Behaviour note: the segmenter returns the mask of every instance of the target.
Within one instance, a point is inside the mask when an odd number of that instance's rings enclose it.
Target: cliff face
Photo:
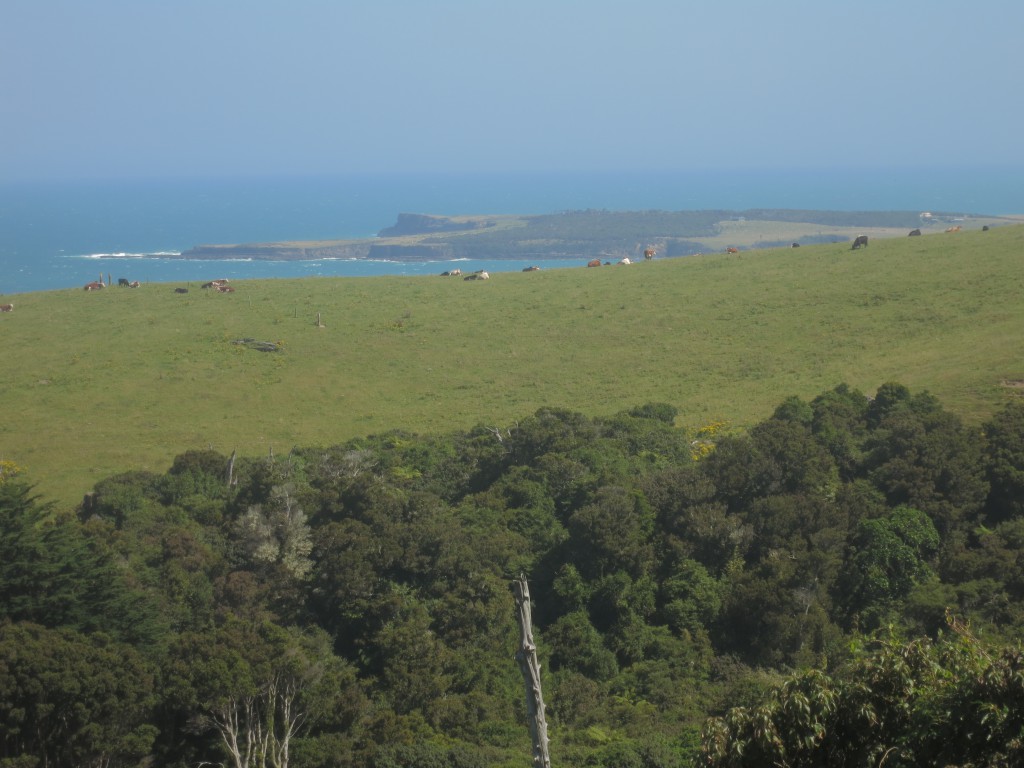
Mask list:
[[[367,258],[378,260],[403,261],[422,261],[445,260],[455,258],[453,249],[445,245],[429,245],[375,244],[370,246]]]
[[[400,261],[421,261],[444,260],[455,258],[453,249],[445,244],[428,245],[423,244],[379,243],[365,242],[339,243],[304,246],[290,243],[272,244],[210,245],[193,247],[179,256],[183,259],[216,260],[244,259],[278,261],[333,259],[366,259]]]
[[[272,243],[225,245],[207,245],[197,246],[181,253],[180,258],[187,259],[214,260],[239,259],[266,260],[302,260],[367,258],[372,246],[369,240],[305,245],[291,243]]]

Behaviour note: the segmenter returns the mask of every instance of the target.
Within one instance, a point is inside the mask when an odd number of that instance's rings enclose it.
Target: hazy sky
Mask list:
[[[310,174],[392,171],[616,170],[870,166],[1024,166],[1024,2],[1017,0],[621,0],[2,0],[0,4],[0,179],[88,177]]]

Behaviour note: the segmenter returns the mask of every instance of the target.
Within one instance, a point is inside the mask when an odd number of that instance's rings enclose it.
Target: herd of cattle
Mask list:
[[[489,280],[489,274],[482,269],[463,276],[461,268],[443,272],[441,276],[462,276],[464,280]],[[235,290],[229,283],[229,279],[218,279],[202,284],[201,289],[213,289],[221,293],[229,293]],[[853,241],[851,248],[853,250],[868,246],[868,235],[859,235]],[[101,274],[101,280],[85,283],[84,290],[93,291],[105,288],[107,284],[103,282]],[[119,278],[118,287],[138,288],[142,284],[138,281],[130,281],[125,278]],[[598,267],[613,263],[596,258],[587,262],[586,267]],[[645,260],[651,261],[657,253],[654,248],[648,246],[643,252]],[[13,312],[13,304],[0,304],[0,312]],[[945,229],[946,234],[962,231],[961,224]],[[739,254],[739,248],[730,246],[725,249],[727,254]],[[627,266],[633,262],[626,256],[615,263]],[[522,269],[523,273],[541,270],[539,266],[529,266]],[[175,293],[183,294],[188,293],[188,288],[174,288]],[[922,234],[920,229],[915,229],[909,232],[909,236],[918,236]],[[791,247],[796,248],[801,245],[795,241]],[[988,231],[988,225],[982,227],[982,231]]]
[[[230,293],[235,291],[235,288],[229,284],[229,280],[225,278],[211,281],[203,284],[200,288],[207,289],[214,289],[218,292],[223,293]],[[87,283],[83,286],[85,291],[93,291],[106,288],[108,285],[101,280]],[[130,281],[125,278],[119,278],[118,283],[119,287],[137,288],[142,285],[139,281]],[[174,289],[175,293],[182,294],[188,293],[188,288],[183,288],[179,287]],[[0,310],[1,311],[11,311],[9,310]]]
[[[862,247],[867,247],[869,243],[868,235],[858,235],[852,242],[851,250],[856,250]],[[955,225],[943,230],[947,233],[953,233],[962,231],[962,225]],[[918,227],[908,233],[908,236],[921,236],[922,232]],[[739,253],[739,249],[735,247],[727,247],[726,253],[731,254],[735,254]],[[799,242],[793,242],[791,247],[796,248],[800,247]],[[989,231],[989,225],[984,225],[981,231]]]
[[[446,271],[442,273],[442,276],[450,276],[454,277],[463,276],[463,280],[484,280],[489,279],[489,274],[482,269],[464,276],[461,269],[456,269],[454,270]]]

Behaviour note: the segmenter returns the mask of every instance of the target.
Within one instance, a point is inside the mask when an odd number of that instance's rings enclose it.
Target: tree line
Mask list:
[[[513,425],[437,435],[388,432],[325,448],[297,447],[285,456],[231,459],[211,450],[178,455],[166,473],[130,472],[104,479],[75,513],[59,514],[17,471],[0,474],[0,767],[167,765],[461,768],[524,765],[532,752],[521,679],[514,657],[518,635],[512,581],[528,577],[554,765],[645,767],[792,765],[1013,765],[1021,758],[1022,659],[1018,640],[1024,619],[1024,402],[1013,400],[982,427],[965,425],[930,395],[891,382],[869,397],[843,384],[812,399],[789,398],[769,418],[744,432],[717,423],[694,432],[676,427],[676,408],[655,402],[603,418],[547,407]]]

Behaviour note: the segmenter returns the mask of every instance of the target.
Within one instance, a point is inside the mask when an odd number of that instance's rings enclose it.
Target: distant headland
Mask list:
[[[652,250],[660,257],[677,257],[702,253],[850,241],[864,234],[875,238],[905,236],[915,229],[926,235],[956,226],[967,229],[1021,222],[1021,217],[926,211],[826,211],[774,209],[753,209],[740,211],[718,210],[688,211],[638,211],[576,210],[543,215],[484,215],[442,216],[408,213],[399,214],[395,224],[379,232],[377,237],[360,239],[198,245],[181,253],[177,258],[204,260],[243,259],[278,261],[357,259],[420,262],[462,259],[502,259],[531,260],[641,257],[646,250]]]

